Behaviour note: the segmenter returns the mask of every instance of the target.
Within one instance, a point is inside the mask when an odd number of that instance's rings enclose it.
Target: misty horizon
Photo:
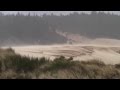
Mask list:
[[[19,12],[19,15],[17,11],[16,10],[16,15],[11,14],[7,14],[7,16],[4,14],[0,14],[0,41],[1,45],[5,45],[10,44],[8,45],[18,44],[16,45],[25,44],[54,44],[73,43],[80,43],[97,42],[93,40],[100,38],[104,38],[101,40],[107,40],[107,42],[112,42],[111,41],[110,39],[116,39],[112,41],[113,42],[118,42],[120,39],[120,30],[119,32],[120,26],[120,16],[118,16],[118,15],[105,12],[96,12],[92,11],[89,15],[87,11],[81,12],[73,12],[67,11],[66,13],[70,13],[66,16],[66,15],[60,15],[56,16],[53,14],[49,15],[43,15],[43,17],[38,17],[38,15],[33,17],[27,12],[28,14],[25,16]],[[39,15],[43,11],[38,11]],[[6,11],[2,12],[0,13],[5,13]],[[45,13],[43,14],[47,13],[48,12],[44,12]],[[115,10],[114,14],[116,12]],[[47,36],[50,35],[50,37]],[[65,14],[65,10],[64,13]]]
[[[80,14],[83,13],[87,14],[91,14],[91,12],[95,12],[93,11],[0,11],[1,12],[6,15],[10,14],[14,14],[15,15],[19,12],[21,14],[26,15],[30,14],[31,15],[36,15],[41,16],[45,14],[48,15],[54,14],[55,15],[59,15],[57,16],[62,15],[68,15],[76,12]],[[107,13],[116,15],[120,15],[120,11],[95,11],[96,12],[103,12],[107,14]]]

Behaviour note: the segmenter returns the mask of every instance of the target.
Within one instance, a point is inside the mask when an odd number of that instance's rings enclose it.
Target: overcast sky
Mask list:
[[[82,12],[89,14],[92,12],[90,11],[0,11],[1,12],[3,12],[5,14],[15,14],[19,12],[26,15],[27,14],[30,12],[32,15],[37,14],[38,15],[49,14],[54,13],[52,14],[58,15],[62,14],[65,15],[75,12],[81,13]],[[105,13],[109,13],[107,12],[115,14],[120,15],[120,11],[104,11]]]

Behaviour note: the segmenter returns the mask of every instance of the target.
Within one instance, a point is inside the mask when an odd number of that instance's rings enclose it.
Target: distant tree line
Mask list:
[[[84,13],[81,14],[77,13],[73,13],[65,16],[63,15],[58,16],[51,14],[53,15],[46,15],[45,13],[42,17],[35,15],[36,16],[32,16],[29,14],[26,16],[19,13],[16,15],[5,15],[1,13],[0,14],[0,44],[8,44],[12,43],[31,44],[35,43],[44,44],[63,43],[64,43],[68,40],[64,37],[59,35],[54,31],[57,29],[66,32],[68,32],[80,34],[88,37],[95,38],[100,37],[104,37],[111,38],[120,39],[120,16],[112,14],[106,14],[102,12],[96,13],[98,12],[93,12],[89,15]]]

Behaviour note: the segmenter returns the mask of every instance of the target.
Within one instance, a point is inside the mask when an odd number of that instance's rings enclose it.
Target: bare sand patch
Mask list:
[[[74,45],[39,45],[23,46],[18,46],[12,47],[15,51],[16,53],[21,55],[23,56],[36,57],[41,58],[39,57],[44,57],[48,58],[52,60],[57,57],[62,56],[69,57],[73,57],[74,60],[82,60],[80,61],[85,60],[83,61],[88,60],[96,59],[101,60],[107,64],[115,64],[120,63],[120,54],[116,51],[120,51],[120,46],[106,45],[84,44],[76,44]]]

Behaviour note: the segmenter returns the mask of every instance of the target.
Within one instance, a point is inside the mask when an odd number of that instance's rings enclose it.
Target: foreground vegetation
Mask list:
[[[43,57],[44,58],[31,58],[23,56],[18,55],[11,49],[4,50],[0,49],[0,79],[120,79],[120,64],[114,65],[107,65],[104,63],[98,60],[82,61],[73,61],[73,58],[71,57],[67,59],[66,58],[62,56],[58,58],[54,59],[54,61],[51,61]]]

